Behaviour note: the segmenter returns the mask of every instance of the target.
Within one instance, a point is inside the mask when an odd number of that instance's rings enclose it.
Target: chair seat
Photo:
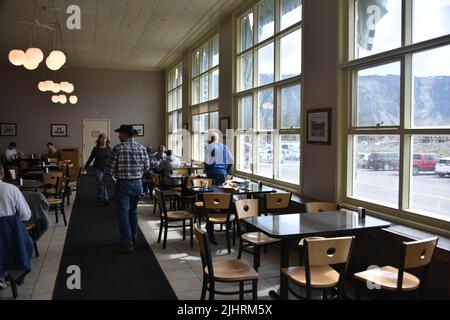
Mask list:
[[[52,205],[61,204],[63,200],[62,199],[48,198],[47,199],[47,203],[48,201],[49,205]]]
[[[171,220],[182,220],[189,219],[193,218],[193,214],[187,211],[168,211],[167,214],[168,219]]]
[[[258,279],[259,275],[249,264],[242,260],[228,260],[224,261],[213,262],[214,278],[215,280],[224,281],[234,281],[251,280]],[[204,271],[208,274],[207,268],[205,267]]]
[[[301,247],[305,246],[304,245],[304,240],[307,239],[308,241],[312,240],[325,239],[324,237],[306,237],[308,238],[302,238],[299,243],[298,245]]]
[[[172,189],[166,189],[168,190],[163,190],[163,193],[165,197],[178,196],[182,195],[181,194],[179,191]]]
[[[71,182],[69,182],[68,185],[68,187],[72,188],[77,186],[77,182],[75,181]]]
[[[339,281],[339,273],[329,266],[325,264],[325,266],[310,266],[311,278],[311,288],[328,288],[333,287],[337,285]],[[305,267],[301,266],[296,267],[282,268],[282,273],[286,275],[291,281],[298,285],[306,286],[306,280]]]
[[[208,214],[208,219],[211,223],[216,224],[225,224],[227,221],[227,214]],[[230,217],[229,221],[231,222],[235,220],[235,216],[234,215],[230,215]]]
[[[199,208],[203,208],[204,206],[204,205],[203,201],[199,201],[194,203],[195,207]]]
[[[45,192],[48,194],[55,194],[56,193],[56,189],[47,189]]]
[[[362,281],[369,281],[377,285],[381,286],[381,288],[388,290],[396,290],[397,288],[398,269],[390,266],[385,266],[378,268],[369,270],[357,273],[354,274],[355,279]],[[420,280],[415,276],[407,272],[404,272],[403,277],[402,291],[409,291],[418,289],[420,284]]]
[[[179,191],[179,192],[183,189],[180,187],[173,187],[172,190]]]
[[[274,238],[272,238],[260,232],[250,232],[242,235],[241,236],[242,240],[252,245],[261,245],[278,242],[280,241],[280,239]]]

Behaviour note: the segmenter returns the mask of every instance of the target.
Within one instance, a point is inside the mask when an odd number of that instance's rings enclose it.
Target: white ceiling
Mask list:
[[[63,48],[68,57],[68,64],[73,67],[149,70],[160,70],[166,68],[172,57],[180,55],[184,49],[193,42],[195,37],[208,28],[212,27],[244,1],[241,0],[37,0],[37,19],[42,23],[59,21],[61,28]],[[0,62],[6,62],[9,50],[16,46],[19,38],[19,46],[24,50],[30,46],[30,32],[27,27],[20,26],[19,37],[17,37],[17,21],[32,21],[34,17],[34,0],[0,0]],[[81,8],[81,30],[68,30],[66,26],[66,8],[74,4]],[[52,33],[40,28],[37,34],[37,46],[48,54],[52,47]]]

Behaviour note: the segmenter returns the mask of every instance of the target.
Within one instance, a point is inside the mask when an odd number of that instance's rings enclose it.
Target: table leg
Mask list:
[[[289,251],[288,242],[285,238],[281,240],[280,265],[280,292],[276,292],[275,290],[271,290],[268,295],[274,299],[287,299],[288,297],[288,282],[287,278],[282,275],[281,269],[289,266]]]

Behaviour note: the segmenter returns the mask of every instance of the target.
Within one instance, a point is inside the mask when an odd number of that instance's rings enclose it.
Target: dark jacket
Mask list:
[[[33,247],[33,243],[25,228],[23,223],[17,214],[10,216],[0,217],[0,276],[4,276],[5,273],[9,271],[24,271],[25,274],[31,270],[30,260],[32,255]]]
[[[42,193],[29,191],[23,191],[24,198],[25,198],[31,210],[31,219],[26,223],[31,223],[33,226],[33,232],[32,236],[35,241],[38,241],[42,236],[50,227],[52,223],[48,215],[49,207],[48,201]]]
[[[101,171],[104,171],[106,163],[106,162],[111,154],[111,149],[108,145],[105,149],[95,146],[92,150],[91,154],[85,166],[87,168],[94,159],[94,168]]]

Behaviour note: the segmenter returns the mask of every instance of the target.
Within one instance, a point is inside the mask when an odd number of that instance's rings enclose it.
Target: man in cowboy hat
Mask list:
[[[116,201],[119,214],[119,227],[121,239],[121,243],[114,247],[114,251],[127,253],[133,251],[133,246],[137,241],[138,221],[137,208],[139,197],[143,193],[142,182],[143,173],[149,170],[149,159],[147,151],[145,147],[134,140],[133,137],[138,132],[130,125],[122,125],[114,131],[119,133],[119,139],[121,143],[115,146],[106,164],[105,173],[116,178]]]

